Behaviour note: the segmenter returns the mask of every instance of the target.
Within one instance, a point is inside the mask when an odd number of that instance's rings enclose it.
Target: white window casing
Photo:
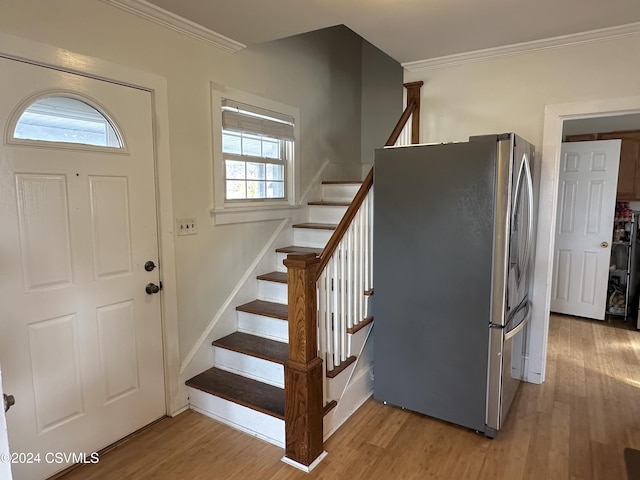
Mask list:
[[[299,205],[299,110],[295,107],[212,83],[213,187],[213,206],[211,213],[216,224],[234,223],[289,218]],[[223,148],[223,130],[225,143]]]

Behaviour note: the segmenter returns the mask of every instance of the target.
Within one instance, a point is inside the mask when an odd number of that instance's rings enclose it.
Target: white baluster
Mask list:
[[[373,239],[374,223],[373,219],[374,203],[374,192],[373,187],[369,192],[368,196],[369,210],[369,216],[368,214],[369,222],[369,252],[368,263],[369,267],[368,290],[374,290],[373,271]]]
[[[330,335],[332,346],[331,352],[332,360],[331,370],[337,365],[339,365],[339,345],[337,336],[338,328],[337,322],[341,314],[340,305],[340,256],[338,251],[338,255],[334,255],[330,261],[333,274],[332,309],[332,313],[330,325]]]
[[[369,272],[370,268],[369,255],[369,237],[371,232],[369,219],[370,191],[363,203],[362,208],[364,212],[364,225],[363,232],[364,236],[363,243],[363,270],[364,280],[363,293],[370,289]],[[369,316],[368,307],[368,303],[365,297],[365,305],[363,311],[363,319]]]
[[[364,273],[364,244],[366,223],[365,220],[365,208],[361,208],[358,214],[359,219],[358,221],[359,225],[358,236],[358,253],[357,257],[358,265],[357,269],[358,273],[357,296],[358,306],[356,320],[356,325],[363,321],[364,315],[364,298],[365,300],[364,292],[365,288]]]
[[[363,292],[373,289],[372,264],[372,233],[373,195],[370,191],[341,240],[318,281],[318,298],[319,346],[321,358],[325,358],[327,371],[335,369],[351,355],[351,337],[346,331],[357,325],[369,316],[367,299]]]
[[[317,312],[318,357],[325,358],[325,354],[327,345],[326,331],[326,299],[327,275],[325,270],[320,276],[316,284]],[[328,397],[326,377],[326,367],[323,371],[322,385],[323,397],[323,406],[328,403]]]
[[[346,332],[346,329],[353,325],[353,279],[354,275],[353,252],[353,242],[354,234],[352,226],[347,232],[346,236],[347,240],[347,250],[346,248],[347,256],[347,272],[345,280],[345,294],[347,298],[346,305],[346,315],[344,315],[341,330],[341,335],[344,335],[342,332]],[[345,361],[347,357],[346,344],[346,338],[342,337],[342,342],[341,361]]]

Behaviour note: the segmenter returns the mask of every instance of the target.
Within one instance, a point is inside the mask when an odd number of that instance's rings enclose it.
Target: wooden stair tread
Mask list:
[[[348,207],[350,204],[350,202],[325,201],[324,201],[311,201],[313,202],[308,202],[308,205],[315,206],[321,206],[340,207]]]
[[[337,406],[337,401],[335,400],[331,400],[329,403],[325,404],[325,406],[323,410],[323,416],[328,414],[331,410]]]
[[[279,272],[275,271],[269,273],[257,276],[257,280],[269,281],[278,283],[282,283],[287,284],[287,272]]]
[[[284,320],[288,320],[288,305],[261,300],[255,300],[236,307],[236,310],[248,313],[251,313]]]
[[[295,246],[288,246],[286,247],[281,247],[276,249],[276,252],[283,253],[304,254],[313,253],[317,255],[321,254],[323,250],[322,248],[313,247]]]
[[[288,359],[288,344],[258,336],[240,332],[235,332],[212,342],[214,346],[230,350],[285,365],[284,364]]]
[[[186,385],[266,414],[284,420],[284,390],[276,387],[213,367],[186,381]]]
[[[329,378],[333,378],[343,371],[349,366],[356,361],[356,357],[354,356],[350,356],[344,361],[339,365],[332,370],[328,370],[326,373],[326,377]]]
[[[319,229],[324,230],[334,230],[336,229],[338,225],[337,224],[321,223],[300,223],[302,224],[296,224],[291,226],[294,228]]]
[[[344,181],[322,181],[322,184],[327,185],[338,185],[342,184],[347,185],[355,184],[359,185],[363,183],[362,181],[356,180],[348,180]]]
[[[363,328],[373,322],[374,318],[370,316],[364,319],[356,325],[352,327],[347,328],[346,332],[350,334],[354,334],[356,333]]]

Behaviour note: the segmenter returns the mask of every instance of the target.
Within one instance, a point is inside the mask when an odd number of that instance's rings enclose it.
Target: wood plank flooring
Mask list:
[[[65,476],[63,480],[119,479],[183,479],[332,480],[423,479],[464,480],[483,479],[627,480],[624,459],[624,447],[640,449],[640,332],[607,323],[553,315],[550,323],[547,380],[543,385],[523,384],[502,430],[493,441],[468,430],[421,415],[368,400],[324,446],[329,454],[313,472],[305,474],[281,462],[283,451],[191,411],[163,420],[101,457],[99,464],[83,466]]]

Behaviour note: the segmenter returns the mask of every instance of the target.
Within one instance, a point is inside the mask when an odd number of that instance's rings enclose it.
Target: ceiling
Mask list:
[[[246,45],[268,41],[335,25],[343,24],[401,63],[411,62],[596,30],[640,22],[640,3],[636,0],[361,0],[146,0],[151,4]]]

